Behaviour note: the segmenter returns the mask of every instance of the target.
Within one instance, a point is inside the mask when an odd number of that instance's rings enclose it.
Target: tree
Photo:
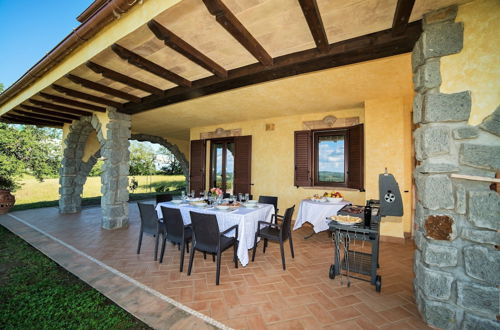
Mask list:
[[[161,172],[167,175],[178,175],[183,174],[183,172],[181,164],[177,158],[166,148],[162,146],[158,149],[158,153],[162,155],[165,155],[167,159],[167,163],[161,167]]]
[[[130,175],[151,175],[155,173],[155,167],[154,162],[156,157],[156,153],[154,151],[150,146],[133,141],[130,147],[130,160],[129,164],[130,168]]]
[[[41,181],[46,177],[57,175],[61,163],[62,153],[60,142],[60,133],[57,129],[39,128],[33,126],[15,125],[9,125],[4,123],[0,123],[0,178],[2,178],[2,182],[11,182],[10,190],[14,190],[20,186],[14,182],[24,174],[31,174]]]

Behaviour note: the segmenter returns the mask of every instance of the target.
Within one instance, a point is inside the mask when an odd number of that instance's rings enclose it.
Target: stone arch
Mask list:
[[[176,158],[180,162],[184,176],[185,176],[187,181],[189,177],[189,163],[185,155],[179,150],[178,146],[169,142],[165,139],[161,137],[151,135],[143,134],[132,134],[131,137],[132,140],[136,140],[142,142],[147,142],[156,143],[161,145],[168,149]]]

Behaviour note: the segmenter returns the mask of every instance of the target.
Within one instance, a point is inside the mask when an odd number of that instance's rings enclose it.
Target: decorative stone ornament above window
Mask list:
[[[354,126],[359,124],[359,117],[342,118],[338,118],[332,115],[324,117],[322,120],[311,121],[307,121],[303,122],[303,129],[306,130],[324,129],[333,128],[347,127]]]
[[[241,136],[241,129],[224,130],[223,128],[218,128],[214,131],[210,132],[204,132],[200,133],[200,139],[210,139],[217,138],[230,137]]]

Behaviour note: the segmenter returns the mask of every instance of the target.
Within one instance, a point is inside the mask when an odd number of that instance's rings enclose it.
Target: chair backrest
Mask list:
[[[286,210],[282,224],[281,231],[281,233],[283,241],[289,238],[291,227],[291,222],[294,211],[295,205]]]
[[[158,223],[158,217],[157,213],[153,204],[137,203],[139,208],[141,224],[142,231],[151,234],[156,234]]]
[[[156,204],[164,202],[167,202],[172,201],[173,198],[171,194],[160,194],[156,195]]]
[[[272,196],[259,196],[259,198],[258,202],[260,203],[273,205],[275,209],[275,212],[277,212],[278,208],[277,209],[278,201],[278,197]]]
[[[179,240],[183,239],[184,229],[184,224],[183,220],[182,215],[179,209],[161,206],[161,209],[164,223],[166,224],[167,238],[175,238]]]
[[[216,252],[218,245],[220,233],[216,215],[212,214],[206,214],[190,211],[190,214],[195,243],[197,248],[209,252]]]

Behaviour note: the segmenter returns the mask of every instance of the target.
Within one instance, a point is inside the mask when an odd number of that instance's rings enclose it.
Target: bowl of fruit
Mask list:
[[[341,193],[339,192],[331,192],[329,193],[325,192],[324,196],[327,200],[328,202],[335,203],[340,203],[343,199],[343,197]]]

